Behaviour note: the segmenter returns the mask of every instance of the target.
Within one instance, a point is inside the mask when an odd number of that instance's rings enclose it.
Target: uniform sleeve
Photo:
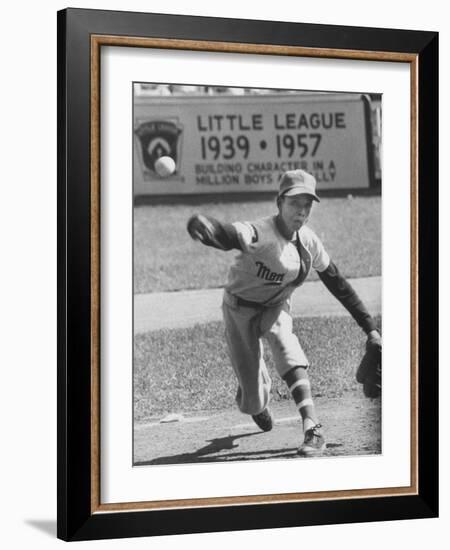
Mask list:
[[[331,261],[328,267],[322,272],[319,271],[319,277],[328,289],[342,304],[349,312],[361,328],[368,334],[373,330],[377,329],[376,323],[367,310],[365,306],[351,285],[339,271],[336,265]]]
[[[258,232],[254,225],[248,222],[236,222],[232,224],[232,226],[236,232],[236,236],[239,243],[239,247],[243,252],[248,253],[253,253],[256,249],[259,241],[259,237]]]
[[[312,257],[312,266],[316,271],[321,272],[325,271],[328,267],[330,263],[330,257],[326,251],[324,246],[320,239],[311,231],[312,239],[311,253]]]

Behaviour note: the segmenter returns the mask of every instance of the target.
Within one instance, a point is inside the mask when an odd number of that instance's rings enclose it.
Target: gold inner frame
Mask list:
[[[91,513],[117,512],[122,511],[212,507],[222,506],[315,501],[413,495],[418,495],[418,276],[418,69],[418,55],[402,53],[285,46],[152,38],[146,38],[100,35],[91,35],[91,61],[90,70],[91,82],[90,111],[91,117],[90,142],[91,162],[90,172],[91,182],[91,402]],[[190,499],[129,502],[102,504],[100,500],[100,459],[100,207],[100,51],[102,46],[116,46],[250,54],[400,62],[410,64],[410,88],[411,110],[410,118],[411,138],[411,189],[410,193],[411,255],[411,383],[410,486],[339,491],[329,491]]]

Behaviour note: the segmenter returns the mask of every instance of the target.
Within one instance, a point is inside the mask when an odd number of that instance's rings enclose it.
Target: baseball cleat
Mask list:
[[[317,424],[305,432],[304,441],[298,450],[298,455],[305,457],[313,457],[320,456],[325,448],[325,441],[323,436],[320,431],[321,424]]]
[[[273,426],[273,419],[271,411],[266,407],[261,413],[251,416],[259,428],[265,432],[272,430]]]

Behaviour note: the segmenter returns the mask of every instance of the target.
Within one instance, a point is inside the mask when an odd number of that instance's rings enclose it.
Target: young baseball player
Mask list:
[[[290,298],[294,290],[305,281],[311,269],[315,269],[326,286],[347,309],[367,335],[369,345],[381,350],[381,338],[374,321],[353,289],[331,260],[320,240],[307,225],[314,202],[320,202],[316,192],[316,179],[304,170],[287,171],[282,175],[277,200],[278,211],[276,215],[251,222],[222,223],[208,216],[196,215],[189,219],[188,228],[191,237],[207,245],[223,250],[238,249],[240,253],[230,269],[223,299],[223,313],[226,337],[231,362],[238,381],[236,401],[241,412],[251,415],[256,424],[265,432],[273,428],[273,419],[269,406],[271,382],[263,357],[262,337],[267,340],[271,348],[277,371],[287,384],[303,421],[304,438],[298,453],[307,457],[320,455],[325,447],[325,442],[313,402],[308,373],[309,362],[293,330],[293,322],[290,313]],[[357,381],[364,383],[365,374],[358,371]]]

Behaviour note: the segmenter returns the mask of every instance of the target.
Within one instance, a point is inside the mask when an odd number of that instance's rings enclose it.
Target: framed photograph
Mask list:
[[[349,27],[76,9],[58,12],[58,536],[66,541],[432,517],[438,514],[437,230],[438,178],[438,34],[432,32]]]

